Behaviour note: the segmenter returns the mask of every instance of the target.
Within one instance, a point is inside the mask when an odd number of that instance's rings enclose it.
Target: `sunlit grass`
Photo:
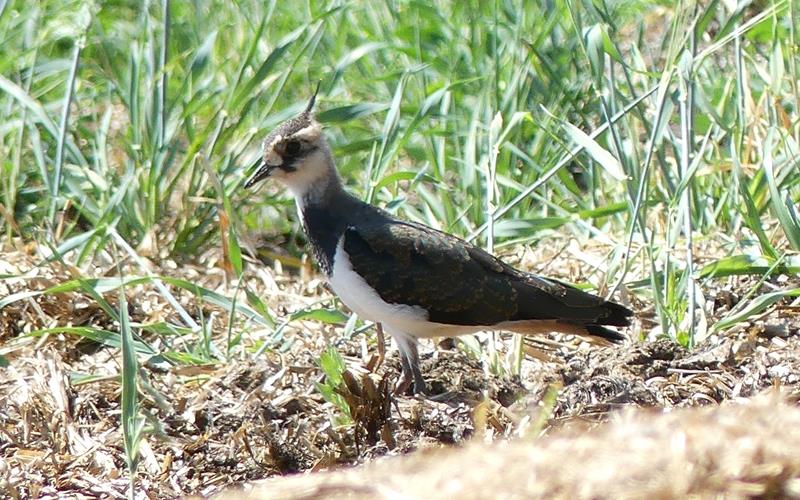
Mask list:
[[[262,134],[299,108],[316,80],[323,81],[320,118],[328,124],[342,170],[358,192],[409,217],[473,237],[533,243],[547,236],[535,223],[554,229],[564,225],[581,234],[593,229],[618,233],[624,223],[645,246],[653,293],[674,310],[669,283],[695,281],[676,279],[692,261],[670,261],[661,250],[682,245],[691,253],[691,233],[748,227],[768,257],[777,257],[773,242],[797,251],[800,241],[796,209],[797,91],[790,4],[783,2],[729,12],[724,5],[659,7],[646,3],[625,6],[566,3],[556,8],[511,3],[442,4],[437,8],[414,4],[318,4],[296,12],[276,3],[252,4],[248,10],[210,1],[195,12],[182,5],[151,5],[148,11],[115,4],[92,8],[79,3],[44,3],[37,8],[13,3],[4,7],[2,31],[6,49],[3,63],[5,174],[3,185],[5,233],[10,237],[42,229],[49,239],[74,242],[80,261],[107,247],[111,228],[135,245],[151,241],[157,252],[187,256],[224,239],[236,251],[237,212],[248,231],[264,216],[287,232],[286,206],[275,199],[251,199],[237,189]],[[660,311],[666,333],[691,330],[675,312]],[[768,214],[777,217],[783,234],[763,235],[761,220]],[[622,202],[604,218],[584,216]],[[500,137],[491,137],[493,121],[506,127]],[[654,90],[639,106],[626,105]],[[409,187],[420,195],[409,202]]]

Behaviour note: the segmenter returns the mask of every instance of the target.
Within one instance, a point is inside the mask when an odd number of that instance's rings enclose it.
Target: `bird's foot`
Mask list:
[[[427,386],[420,374],[420,377],[408,376],[404,373],[402,377],[397,384],[393,392],[394,395],[427,396]]]
[[[393,395],[404,395],[411,387],[412,381],[403,377],[398,382],[395,387],[393,391]]]
[[[415,379],[412,386],[412,392],[414,395],[418,395],[427,396],[427,388],[426,384],[421,377],[419,379]]]
[[[408,390],[410,385],[412,395],[422,395],[426,394],[426,385],[420,369],[420,363],[417,345],[417,340],[415,337],[406,335],[394,335],[400,350],[400,356],[402,371],[402,378],[394,394],[401,394]]]

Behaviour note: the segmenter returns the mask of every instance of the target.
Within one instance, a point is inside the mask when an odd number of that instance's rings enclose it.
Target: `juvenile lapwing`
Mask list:
[[[419,338],[455,336],[486,330],[504,330],[526,335],[558,332],[584,336],[591,340],[622,341],[623,335],[603,325],[626,327],[633,312],[625,307],[554,280],[519,271],[479,248],[457,237],[417,223],[400,220],[383,210],[368,204],[345,191],[335,166],[333,157],[320,125],[312,115],[316,94],[300,115],[281,124],[264,141],[263,156],[244,188],[249,188],[265,178],[273,178],[285,185],[294,196],[301,220],[315,257],[333,290],[344,304],[363,318],[380,324],[394,339],[400,349],[404,382],[413,384],[414,393],[425,393],[425,384],[419,366],[417,343]]]

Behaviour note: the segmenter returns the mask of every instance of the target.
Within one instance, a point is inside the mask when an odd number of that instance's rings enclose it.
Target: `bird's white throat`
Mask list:
[[[330,158],[330,153],[322,149],[318,149],[307,156],[296,166],[296,170],[276,178],[287,187],[297,201],[299,208],[309,203],[319,202],[334,191],[341,189],[341,182]]]

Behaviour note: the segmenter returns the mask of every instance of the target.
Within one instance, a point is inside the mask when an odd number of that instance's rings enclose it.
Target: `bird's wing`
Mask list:
[[[382,221],[378,223],[366,223],[349,227],[344,234],[344,248],[354,269],[386,302],[421,306],[428,311],[429,320],[438,323],[465,325],[493,325],[507,321],[532,320],[560,320],[581,323],[615,324],[602,321],[606,313],[604,300],[560,283],[518,271],[477,247],[456,237],[422,225],[399,221]]]

